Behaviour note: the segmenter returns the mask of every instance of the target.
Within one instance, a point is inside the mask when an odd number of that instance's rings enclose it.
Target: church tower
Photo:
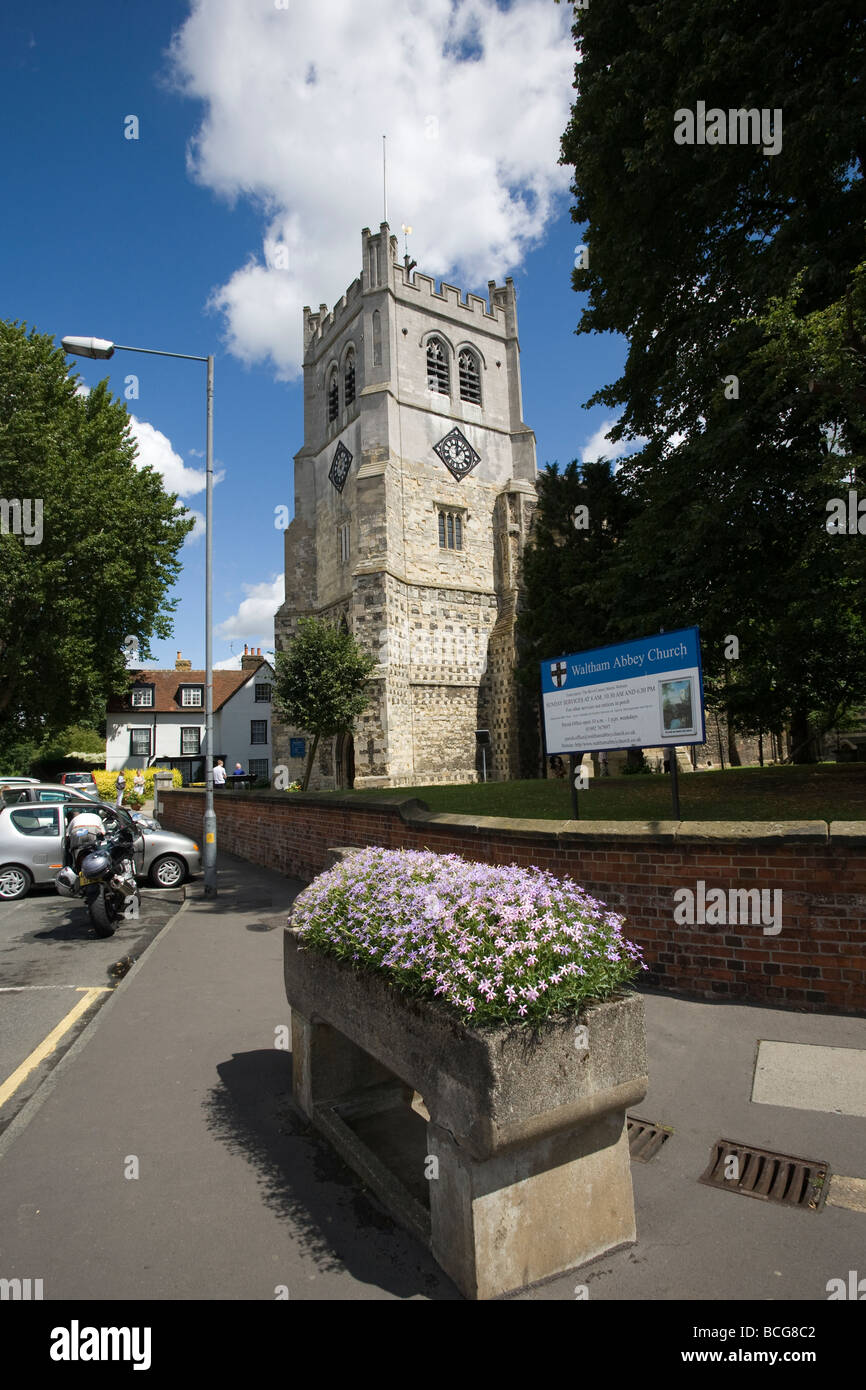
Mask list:
[[[304,308],[304,444],[295,457],[295,514],[285,534],[285,600],[276,617],[276,650],[283,650],[304,615],[343,622],[375,660],[369,705],[350,737],[321,742],[310,788],[392,786],[475,781],[478,773],[476,730],[488,730],[487,776],[498,781],[518,775],[514,639],[519,564],[535,505],[535,436],[523,422],[515,293],[510,277],[501,288],[489,281],[489,301],[412,271],[408,256],[400,262],[396,237],[383,222],[378,233],[362,232],[362,273],[332,310]],[[274,763],[288,766],[291,777],[301,777],[305,760],[292,754],[291,736],[305,736],[273,721]]]

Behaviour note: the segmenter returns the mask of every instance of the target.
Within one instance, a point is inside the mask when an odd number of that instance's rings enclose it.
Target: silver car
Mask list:
[[[95,785],[88,786],[35,782],[25,784],[22,780],[16,783],[0,777],[0,793],[6,805],[17,804],[24,802],[55,803],[73,800],[100,801],[99,792]]]
[[[154,887],[175,888],[188,877],[201,873],[201,856],[198,844],[187,836],[166,830],[143,830],[137,827],[126,811],[79,795],[72,795],[63,802],[26,801],[0,809],[0,901],[10,901],[25,897],[34,883],[50,883],[66,862],[66,828],[76,814],[85,811],[99,815],[105,823],[107,832],[113,830],[119,821],[132,826],[136,833],[134,856],[137,877],[146,877]]]

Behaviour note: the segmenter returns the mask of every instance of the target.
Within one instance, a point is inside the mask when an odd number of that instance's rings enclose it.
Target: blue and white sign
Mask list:
[[[699,630],[694,627],[541,662],[542,696],[548,755],[705,742],[705,728]]]

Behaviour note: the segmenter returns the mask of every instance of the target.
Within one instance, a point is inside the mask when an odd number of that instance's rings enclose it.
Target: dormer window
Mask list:
[[[200,686],[183,686],[181,693],[181,703],[183,707],[201,707],[203,704],[203,688]]]
[[[449,366],[446,347],[440,339],[434,337],[428,342],[427,351],[427,363],[428,389],[443,394],[450,394]]]
[[[133,708],[153,707],[154,701],[154,688],[152,684],[132,686],[131,695],[131,704]]]
[[[347,354],[344,367],[344,404],[346,408],[355,402],[355,358],[354,349],[350,348]]]
[[[335,367],[331,372],[329,379],[327,394],[327,414],[328,424],[336,421],[339,411],[339,384],[337,371]]]
[[[481,384],[479,360],[477,354],[470,349],[462,349],[459,354],[459,375],[460,395],[462,400],[481,405]]]

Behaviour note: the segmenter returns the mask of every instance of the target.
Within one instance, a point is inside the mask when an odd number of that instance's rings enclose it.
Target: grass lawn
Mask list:
[[[741,820],[764,821],[793,820],[866,820],[866,764],[824,764],[809,766],[780,766],[679,774],[681,820]],[[324,797],[351,796],[365,799],[418,797],[433,811],[537,819],[571,819],[570,787],[567,781],[551,779],[479,784],[421,786],[377,791],[317,793]],[[653,821],[673,818],[669,775],[656,774],[592,779],[588,790],[579,794],[580,819]]]

